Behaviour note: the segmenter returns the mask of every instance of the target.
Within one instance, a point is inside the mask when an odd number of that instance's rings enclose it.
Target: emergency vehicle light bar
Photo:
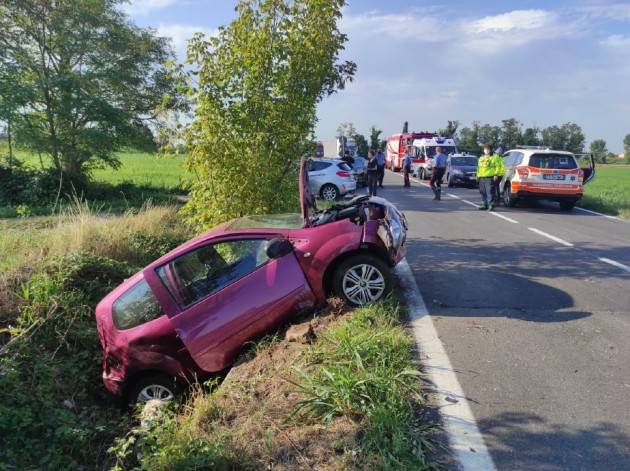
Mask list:
[[[516,145],[516,148],[519,149],[525,149],[544,150],[550,150],[552,149],[548,146],[542,146],[522,145]]]

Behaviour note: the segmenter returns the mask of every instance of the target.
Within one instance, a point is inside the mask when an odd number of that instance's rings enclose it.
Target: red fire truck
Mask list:
[[[437,137],[435,134],[429,133],[414,133],[395,134],[389,137],[387,141],[386,156],[386,167],[391,170],[396,171],[400,171],[406,147],[413,145],[413,141],[416,139]],[[413,157],[413,163],[424,163],[426,157],[422,156]]]

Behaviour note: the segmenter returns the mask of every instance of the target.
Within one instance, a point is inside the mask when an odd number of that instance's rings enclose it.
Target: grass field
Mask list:
[[[186,175],[186,171],[183,166],[184,156],[159,156],[155,154],[129,151],[116,154],[121,162],[120,169],[107,168],[95,170],[92,176],[94,181],[114,185],[129,183],[134,185],[173,190],[178,190],[182,188],[182,180]],[[20,160],[30,167],[41,168],[39,158],[35,155],[25,152],[17,151],[17,155]],[[49,160],[44,158],[44,165],[49,165]]]
[[[596,176],[594,180],[585,187],[585,194],[579,205],[583,207],[606,213],[623,217],[630,218],[630,165],[599,165],[596,170]]]

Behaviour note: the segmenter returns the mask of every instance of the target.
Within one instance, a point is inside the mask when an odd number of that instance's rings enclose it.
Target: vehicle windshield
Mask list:
[[[548,169],[577,169],[577,164],[572,155],[558,154],[533,154],[529,160],[529,166],[537,168]]]
[[[300,213],[289,213],[287,214],[261,215],[254,215],[242,217],[233,221],[229,228],[234,230],[243,229],[266,228],[276,228],[280,229],[284,228],[289,229],[298,229],[304,227],[304,222]]]
[[[427,146],[426,148],[425,146],[426,157],[431,158],[435,157],[436,151],[436,147],[438,146]],[[456,153],[456,148],[453,146],[440,146],[443,154],[447,155],[451,154]]]
[[[477,159],[474,157],[452,157],[451,160],[451,164],[454,166],[477,166]]]

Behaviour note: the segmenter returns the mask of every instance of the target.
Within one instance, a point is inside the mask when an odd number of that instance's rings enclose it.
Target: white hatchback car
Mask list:
[[[311,191],[314,195],[318,195],[321,199],[329,201],[338,199],[341,197],[352,194],[356,191],[356,181],[353,175],[352,170],[345,162],[339,159],[319,158],[311,158],[307,162],[308,177]]]
[[[500,184],[504,205],[514,207],[519,200],[530,199],[544,199],[558,202],[562,210],[571,210],[582,196],[584,185],[593,179],[595,175],[595,163],[592,154],[580,154],[591,156],[588,160],[589,167],[581,168],[575,154],[570,152],[553,150],[545,147],[522,146],[504,153],[505,174]]]

